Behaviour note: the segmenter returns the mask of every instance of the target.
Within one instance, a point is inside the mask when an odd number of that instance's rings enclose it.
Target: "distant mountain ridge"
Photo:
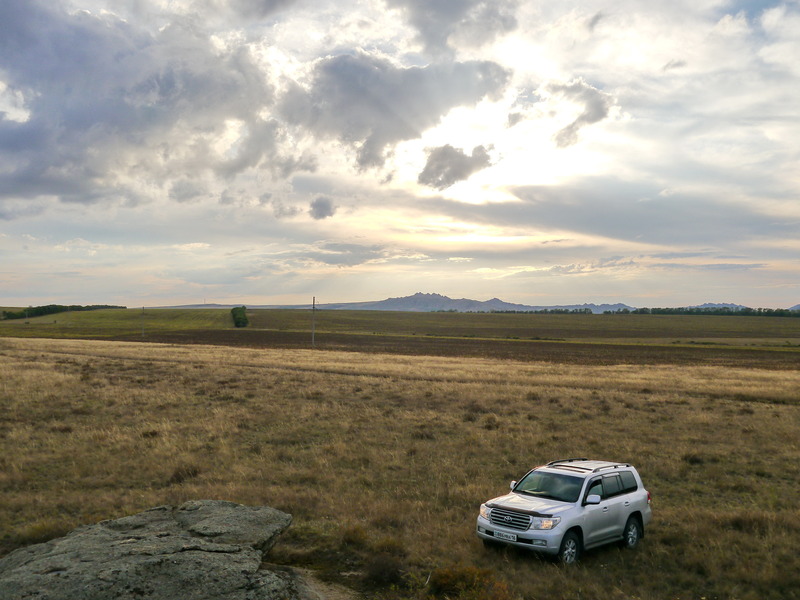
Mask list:
[[[331,310],[370,310],[424,312],[448,311],[453,312],[493,312],[516,311],[567,310],[590,310],[594,314],[623,309],[631,310],[633,308],[623,304],[592,304],[545,306],[533,306],[506,302],[496,298],[485,301],[481,301],[469,299],[453,299],[446,296],[434,293],[429,294],[419,292],[414,295],[370,302],[330,304],[321,305],[320,308]]]
[[[496,298],[485,301],[466,299],[454,299],[435,293],[425,293],[419,292],[409,296],[392,298],[376,301],[317,304],[317,308],[323,310],[361,310],[415,312],[507,312],[514,311],[523,312],[546,311],[590,311],[594,314],[622,311],[633,311],[637,308],[622,303],[608,304],[596,304],[592,303],[561,305],[526,305],[506,302]],[[688,307],[711,310],[721,308],[735,311],[747,309],[744,305],[728,303],[705,303]],[[247,304],[249,309],[310,309],[312,304],[292,305],[257,305]],[[208,308],[233,308],[242,304],[194,304],[188,305],[155,308],[183,308],[187,309]],[[800,310],[799,304],[787,310]]]
[[[526,312],[550,310],[589,310],[596,315],[607,311],[634,310],[634,308],[621,303],[613,304],[595,304],[591,303],[570,305],[544,306],[533,306],[506,302],[496,298],[485,301],[466,299],[453,299],[440,294],[419,292],[410,296],[393,298],[377,301],[317,304],[317,309],[328,310],[360,310],[418,312],[498,312],[515,311]],[[311,304],[301,305],[247,305],[252,309],[280,308],[289,309],[311,309]],[[208,304],[200,305],[195,304],[171,307],[176,308],[232,308],[239,305]]]

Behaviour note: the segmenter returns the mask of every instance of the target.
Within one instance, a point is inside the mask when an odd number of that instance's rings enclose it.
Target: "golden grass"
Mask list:
[[[249,504],[268,504],[293,513],[296,523],[273,551],[272,560],[314,566],[376,598],[418,598],[430,573],[450,582],[459,573],[491,572],[495,592],[461,589],[459,598],[656,598],[791,598],[800,583],[800,507],[796,488],[800,469],[800,371],[623,365],[606,367],[349,353],[0,338],[0,531],[4,550],[46,539],[79,525],[192,498],[221,498]],[[638,466],[653,496],[655,520],[639,550],[628,554],[611,547],[590,553],[579,567],[565,570],[520,551],[487,552],[472,533],[478,503],[506,491],[508,482],[542,461],[576,455],[631,461]]]

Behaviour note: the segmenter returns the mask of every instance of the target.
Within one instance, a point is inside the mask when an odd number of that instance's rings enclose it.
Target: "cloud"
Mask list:
[[[570,124],[555,134],[554,139],[559,148],[567,147],[577,143],[579,130],[586,126],[600,121],[608,116],[612,101],[611,96],[590,85],[582,79],[578,79],[566,84],[552,84],[547,87],[552,93],[559,94],[567,99],[583,105],[583,112]]]
[[[3,291],[31,303],[86,303],[169,304],[212,288],[236,300],[274,295],[325,293],[332,302],[400,295],[447,281],[449,295],[483,293],[523,302],[531,293],[567,298],[645,294],[698,304],[706,290],[737,290],[737,303],[794,305],[798,291],[798,182],[800,7],[797,0],[713,0],[691,3],[538,2],[470,0],[0,0],[0,218]],[[482,274],[521,272],[544,278],[532,289],[528,280]],[[604,264],[602,257],[631,257],[636,265]],[[488,203],[472,203],[476,186],[486,190]],[[177,251],[200,239],[211,248]]]
[[[665,64],[662,68],[664,72],[675,69],[679,69],[687,66],[687,62],[683,60],[676,59],[672,59]]]
[[[194,200],[207,195],[208,191],[204,184],[200,182],[186,179],[182,179],[172,184],[169,194],[170,198],[179,202],[185,202]]]
[[[603,19],[605,15],[601,12],[597,12],[587,23],[587,27],[590,31],[594,31],[597,26]]]
[[[375,261],[383,261],[387,256],[387,251],[379,245],[363,245],[347,243],[325,242],[303,254],[303,258],[327,265],[340,266],[354,266]]]
[[[272,199],[267,202],[271,204],[273,213],[276,219],[290,218],[298,215],[302,212],[301,208],[294,206],[289,206],[279,199]]]
[[[66,12],[59,2],[26,1],[0,3],[0,71],[10,93],[22,98],[29,118],[23,122],[0,119],[0,196],[31,197],[50,194],[63,199],[85,202],[114,195],[137,195],[133,188],[146,183],[157,187],[178,176],[196,177],[199,172],[216,169],[229,174],[257,165],[266,157],[277,157],[275,125],[262,119],[262,110],[272,103],[273,92],[245,46],[220,49],[193,20],[176,18],[154,32],[105,12]],[[213,152],[214,144],[227,135],[230,121],[242,122],[241,153],[232,157]],[[147,182],[141,182],[141,174],[146,172]]]
[[[287,8],[295,4],[298,0],[230,0],[230,7],[243,17],[249,19],[262,19]]]
[[[437,124],[442,116],[455,106],[472,105],[485,97],[497,97],[509,81],[510,73],[494,62],[476,61],[433,64],[425,67],[402,68],[384,59],[362,53],[324,58],[316,64],[308,90],[295,83],[280,102],[280,113],[291,123],[303,126],[318,136],[335,138],[357,150],[356,162],[361,169],[384,166],[388,149],[395,143],[419,137],[423,131]]]
[[[421,42],[427,51],[433,54],[439,54],[448,50],[452,46],[477,47],[491,42],[498,36],[516,29],[517,21],[514,12],[519,2],[507,0],[490,1],[486,0],[463,0],[455,2],[451,0],[387,0],[388,6],[402,8],[410,24],[416,28]]]
[[[473,173],[489,166],[491,162],[486,148],[482,145],[474,148],[471,156],[466,155],[463,151],[448,144],[441,147],[430,149],[425,167],[418,177],[418,182],[439,190],[444,190],[459,181],[467,179]]]
[[[320,197],[312,201],[310,205],[309,213],[313,219],[320,220],[331,217],[335,214],[336,208],[330,198]]]
[[[514,194],[525,201],[521,206],[510,206],[494,209],[494,217],[499,218],[502,211],[504,223],[533,223],[540,227],[564,230],[610,239],[639,243],[663,245],[667,247],[723,247],[732,248],[748,239],[772,238],[779,239],[794,235],[795,224],[776,220],[768,211],[760,212],[758,205],[731,204],[715,190],[708,193],[676,193],[668,198],[657,197],[658,187],[647,181],[629,182],[611,176],[583,178],[561,186],[528,186],[515,189]],[[658,198],[643,202],[644,198]]]

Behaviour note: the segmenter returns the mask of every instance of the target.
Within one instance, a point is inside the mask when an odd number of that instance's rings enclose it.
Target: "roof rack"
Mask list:
[[[606,465],[595,468],[592,472],[595,473],[605,469],[616,469],[622,467],[628,467],[632,466],[628,463],[616,463],[614,464]]]
[[[586,461],[589,459],[585,457],[581,457],[579,458],[572,458],[556,460],[549,462],[548,462],[546,466],[551,466],[560,463],[566,463],[580,461]]]

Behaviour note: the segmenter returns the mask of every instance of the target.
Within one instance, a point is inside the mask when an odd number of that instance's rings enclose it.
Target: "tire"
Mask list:
[[[569,531],[563,536],[557,557],[559,563],[566,565],[575,564],[580,558],[582,551],[582,545],[580,537],[575,531]]]
[[[621,547],[627,549],[633,549],[638,545],[639,541],[642,537],[642,527],[638,518],[634,516],[630,516],[627,521],[623,533],[623,538],[620,544]]]

